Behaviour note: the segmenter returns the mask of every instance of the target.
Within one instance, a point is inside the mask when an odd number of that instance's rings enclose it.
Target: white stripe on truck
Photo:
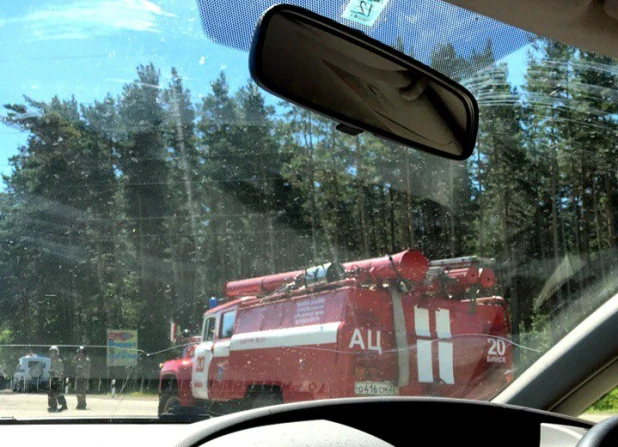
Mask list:
[[[430,323],[429,319],[430,315],[429,310],[415,306],[414,311],[415,330],[417,337],[424,337],[417,339],[417,361],[418,379],[419,383],[432,383],[434,380],[433,361],[433,341],[430,337]],[[449,341],[439,341],[437,346],[438,356],[438,376],[445,384],[454,384],[455,382],[453,359],[453,344]],[[448,309],[436,309],[433,315],[435,319],[436,334],[438,339],[448,339],[452,338],[450,312]]]
[[[434,380],[433,372],[432,341],[429,340],[417,339],[417,359],[418,379],[419,383],[432,383]]]
[[[237,334],[232,336],[229,349],[231,351],[236,351],[285,347],[290,347],[308,345],[331,344],[336,343],[337,336],[337,332],[341,322],[332,322],[334,323],[318,324],[305,326],[259,331]]]
[[[438,338],[443,339],[447,338],[451,338],[451,332],[450,311],[447,309],[439,309],[435,311],[436,325],[436,331]]]
[[[429,310],[415,306],[414,311],[415,332],[418,337],[430,337]]]
[[[438,348],[439,370],[440,379],[447,384],[454,384],[453,352],[453,347],[452,343],[444,342],[438,342]]]

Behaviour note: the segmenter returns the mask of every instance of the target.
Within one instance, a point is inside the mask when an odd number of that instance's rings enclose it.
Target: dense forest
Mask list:
[[[223,72],[211,82],[210,93],[196,102],[173,67],[169,86],[160,83],[160,68],[150,64],[138,66],[135,81],[124,86],[120,96],[109,95],[87,105],[70,98],[52,98],[44,102],[25,97],[22,103],[3,105],[3,123],[28,134],[27,142],[10,161],[13,172],[5,177],[0,202],[0,344],[104,344],[107,328],[139,329],[140,349],[155,351],[169,347],[169,320],[195,330],[210,296],[220,296],[225,281],[306,267],[323,261],[360,259],[416,247],[430,259],[471,255],[495,258],[499,282],[496,292],[508,298],[516,343],[541,347],[555,342],[570,325],[561,315],[580,317],[615,290],[616,238],[618,227],[617,67],[613,60],[540,39],[530,46],[524,84],[511,86],[506,64],[494,62],[490,41],[484,51],[463,57],[450,45],[436,50],[431,65],[463,82],[477,98],[481,109],[479,138],[473,157],[466,162],[451,162],[362,134],[354,137],[337,132],[333,123],[294,106],[272,102],[251,82],[231,92]],[[607,290],[602,297],[591,285]],[[575,300],[586,292],[591,299]]]

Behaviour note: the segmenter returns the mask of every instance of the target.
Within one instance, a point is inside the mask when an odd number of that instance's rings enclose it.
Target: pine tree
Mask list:
[[[195,327],[199,322],[199,316],[207,299],[206,293],[204,256],[206,251],[206,233],[201,222],[204,213],[201,209],[204,193],[200,171],[201,158],[197,146],[196,128],[195,124],[196,116],[190,93],[184,86],[181,78],[176,69],[172,68],[170,85],[162,92],[165,114],[165,139],[169,155],[169,192],[172,199],[169,204],[170,216],[166,221],[169,238],[169,251],[171,258],[174,279],[173,298],[175,314],[174,319],[184,327]]]
[[[247,247],[251,258],[250,271],[254,274],[272,273],[277,272],[278,258],[276,222],[277,208],[276,196],[281,167],[281,156],[278,144],[274,138],[273,131],[273,122],[271,118],[274,113],[274,107],[265,105],[265,100],[255,83],[250,80],[246,86],[242,86],[235,97],[239,107],[240,129],[240,136],[239,145],[245,150],[243,160],[246,164],[246,177],[251,180],[243,182],[245,196],[252,196],[248,209],[256,216],[249,220],[248,230],[259,232],[260,237],[250,239],[252,247]]]
[[[160,349],[168,343],[166,338],[170,305],[167,295],[172,279],[169,274],[169,264],[166,253],[167,237],[163,218],[168,215],[169,193],[166,186],[169,177],[163,133],[164,116],[159,83],[159,73],[153,64],[137,67],[137,81],[124,86],[119,108],[119,118],[123,128],[124,138],[118,149],[118,163],[123,175],[123,188],[126,206],[126,213],[131,226],[139,268],[140,290],[142,305],[139,326],[140,342],[144,349],[154,351]]]
[[[30,339],[53,336],[57,338],[56,342],[82,342],[102,336],[108,322],[108,305],[105,301],[106,288],[111,280],[109,259],[112,249],[103,250],[101,241],[107,232],[106,224],[113,211],[116,184],[112,166],[111,152],[103,149],[105,142],[81,116],[76,100],[63,101],[53,97],[49,103],[36,102],[26,98],[26,105],[7,106],[7,119],[12,125],[30,133],[28,142],[11,161],[15,169],[12,175],[4,178],[14,198],[5,204],[12,210],[5,222],[4,234],[11,241],[5,253],[7,266],[19,263],[24,274],[10,279],[9,285],[19,303],[15,303],[24,320],[15,320],[17,334],[25,335]],[[92,325],[97,319],[103,324]]]

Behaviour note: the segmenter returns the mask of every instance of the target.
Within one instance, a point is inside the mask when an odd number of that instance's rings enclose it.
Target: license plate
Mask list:
[[[398,395],[398,389],[395,385],[390,382],[355,382],[355,395]]]

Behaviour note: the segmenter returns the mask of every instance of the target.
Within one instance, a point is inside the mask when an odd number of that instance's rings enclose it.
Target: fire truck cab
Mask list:
[[[512,366],[507,309],[504,299],[488,294],[495,283],[493,272],[487,268],[479,270],[472,258],[428,262],[418,251],[409,250],[396,255],[345,264],[327,264],[310,269],[227,283],[224,293],[233,300],[204,313],[201,342],[196,346],[192,357],[166,362],[161,372],[159,413],[169,412],[175,406],[205,406],[211,411],[227,404],[242,408],[278,403],[341,397],[388,395],[421,395],[489,399],[511,379]]]

